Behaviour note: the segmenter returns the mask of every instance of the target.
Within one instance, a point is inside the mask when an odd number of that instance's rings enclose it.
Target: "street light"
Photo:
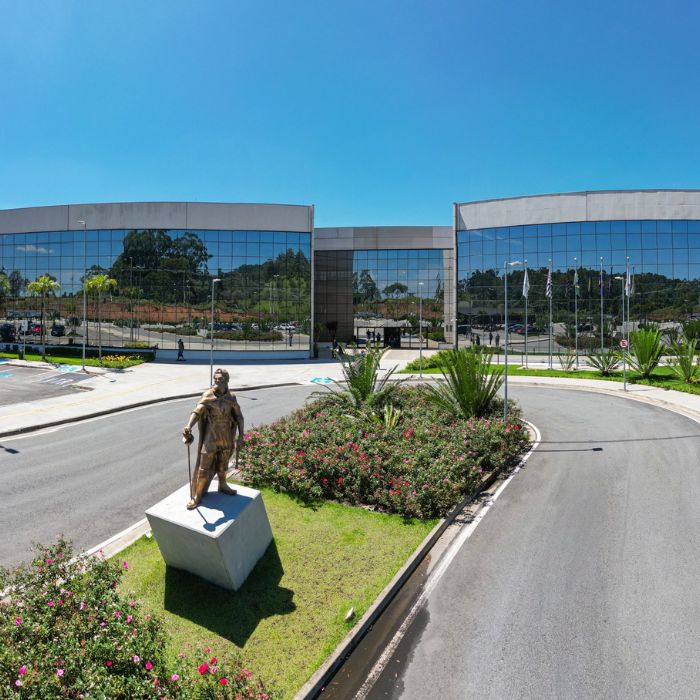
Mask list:
[[[420,378],[424,377],[423,376],[423,372],[422,335],[422,292],[423,282],[419,282],[419,334],[418,338],[419,342],[419,366]]]
[[[84,265],[83,288],[83,329],[82,352],[82,371],[86,373],[86,367],[85,363],[86,359],[86,341],[88,325],[87,316],[87,301],[86,292],[87,270],[86,222],[85,220],[78,220],[77,223],[82,225],[84,233],[83,240]]]
[[[212,278],[211,295],[212,299],[211,306],[211,334],[210,357],[210,387],[213,383],[213,357],[214,335],[214,315],[215,293],[215,284],[223,281],[219,278]]]
[[[521,261],[504,261],[504,320],[505,324],[504,333],[505,338],[504,369],[504,423],[507,423],[508,403],[508,302],[507,281],[508,267],[514,267],[520,265]]]
[[[621,276],[616,276],[613,278],[622,282],[622,332],[623,340],[625,337],[625,292],[626,278]],[[626,391],[626,358],[627,348],[622,347],[623,365],[623,390]]]

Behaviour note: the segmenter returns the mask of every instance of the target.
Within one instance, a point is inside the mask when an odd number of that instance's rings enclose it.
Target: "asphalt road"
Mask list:
[[[180,432],[195,404],[195,399],[187,399],[140,408],[21,436],[0,439],[0,534],[0,566],[11,566],[30,559],[32,542],[50,543],[60,532],[73,541],[77,550],[90,548],[142,519],[146,509],[187,482],[187,458]],[[241,392],[237,393],[248,427],[276,420],[302,405],[306,397],[319,387],[309,385]]]
[[[46,398],[71,393],[76,390],[76,386],[89,377],[80,371],[81,367],[64,365],[59,369],[43,369],[11,365],[5,362],[0,362],[0,405],[7,405],[26,402],[29,397],[40,396]]]
[[[484,698],[698,698],[700,690],[700,424],[656,407],[593,393],[513,387],[510,395],[520,401],[527,416],[542,430],[543,444],[506,488],[447,569],[366,697],[410,700]]]

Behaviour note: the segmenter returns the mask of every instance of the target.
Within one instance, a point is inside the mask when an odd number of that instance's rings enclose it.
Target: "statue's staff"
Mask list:
[[[194,498],[193,497],[192,483],[191,466],[191,451],[190,447],[193,440],[191,432],[189,430],[185,433],[183,430],[183,436],[182,441],[187,447],[188,474],[188,480],[190,491],[190,499]]]

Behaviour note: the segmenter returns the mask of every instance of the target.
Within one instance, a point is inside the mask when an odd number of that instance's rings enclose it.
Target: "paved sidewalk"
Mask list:
[[[50,398],[39,398],[0,407],[0,437],[173,398],[198,395],[209,386],[209,363],[155,361],[121,371],[87,368],[91,377],[76,384],[69,394]],[[214,364],[228,369],[231,376],[230,385],[233,391],[287,384],[308,384],[315,378],[342,379],[341,364],[331,359],[293,361],[232,361]],[[662,406],[700,420],[700,396],[628,383],[628,391],[623,392],[623,383],[589,379],[510,376],[508,385],[523,385],[552,386],[619,395]],[[419,355],[416,350],[389,350],[382,360],[383,371],[395,367],[399,370]],[[48,363],[32,363],[16,360],[5,364],[52,368]],[[530,368],[541,368],[531,362]]]

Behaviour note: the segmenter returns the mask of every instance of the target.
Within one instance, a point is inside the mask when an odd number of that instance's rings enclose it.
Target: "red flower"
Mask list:
[[[339,477],[337,482],[338,484],[342,484],[343,480],[343,476]]]
[[[220,685],[225,686],[228,684],[228,681],[226,677],[222,677],[219,682]]]
[[[204,675],[208,670],[209,666],[207,662],[202,663],[198,668],[200,675]]]
[[[209,664],[216,664],[217,662],[217,657],[212,657],[210,660]]]
[[[108,667],[111,667],[113,664],[114,663],[110,660],[109,659],[106,663],[107,668]]]

